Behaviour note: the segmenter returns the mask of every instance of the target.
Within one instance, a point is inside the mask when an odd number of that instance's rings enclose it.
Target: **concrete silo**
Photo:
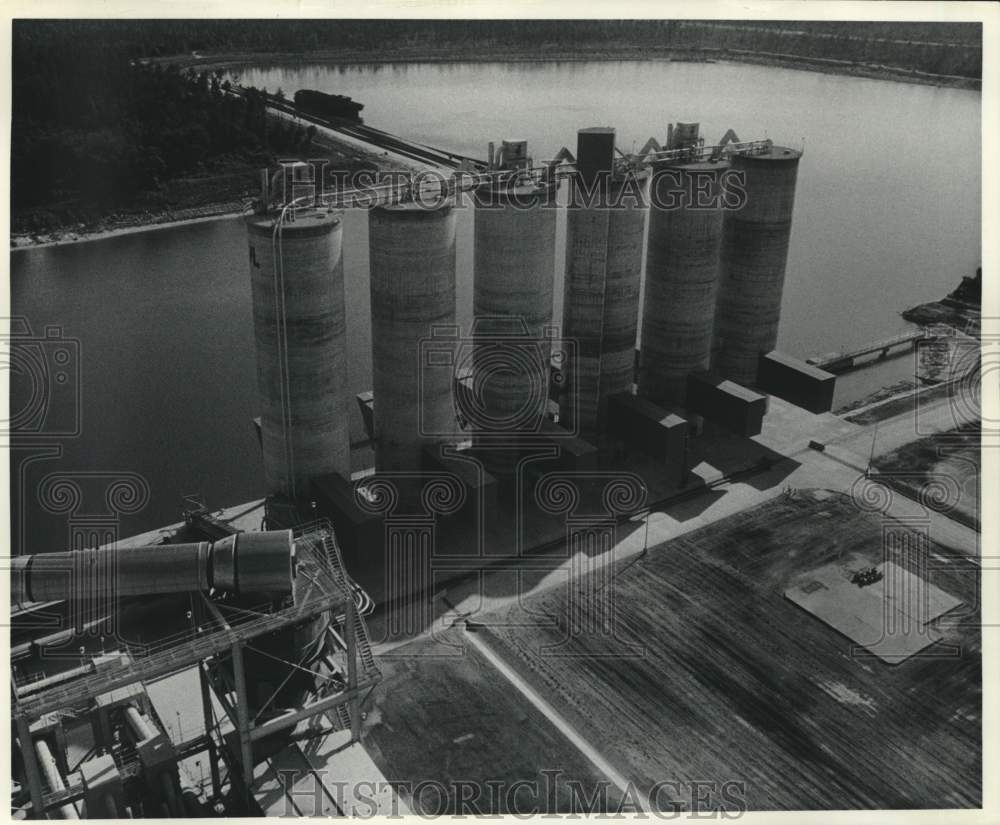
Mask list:
[[[473,391],[463,396],[475,402],[466,413],[476,446],[483,447],[491,473],[506,474],[513,472],[518,456],[517,448],[527,446],[531,436],[539,430],[547,409],[552,315],[556,225],[556,181],[542,182],[522,173],[528,162],[524,141],[505,141],[498,155],[499,176],[476,192],[474,263]]]
[[[370,273],[374,408],[375,463],[377,472],[418,471],[422,466],[421,452],[425,444],[446,440],[445,435],[456,428],[452,392],[454,365],[445,358],[426,363],[427,343],[456,322],[456,269],[455,216],[450,201],[433,208],[412,202],[369,210]]]
[[[643,239],[646,211],[643,172],[615,170],[614,128],[600,127],[578,131],[576,175],[572,180],[567,213],[566,261],[562,336],[573,346],[572,362],[567,364],[569,381],[560,403],[560,422],[587,437],[598,436],[605,424],[608,396],[631,389],[633,382]]]
[[[247,219],[259,399],[261,406],[261,435],[265,476],[269,492],[299,499],[309,494],[309,482],[313,477],[335,472],[349,479],[350,473],[342,232],[340,216],[326,211],[306,210],[288,214],[277,229],[277,213],[256,214]]]
[[[692,162],[662,161],[654,163],[650,191],[650,222],[647,248],[639,379],[639,393],[658,403],[683,405],[686,394],[686,381],[688,373],[708,368],[711,356],[724,217],[720,197],[720,176],[729,166],[724,162]]]
[[[721,376],[745,385],[753,385],[756,381],[759,356],[774,349],[777,339],[798,167],[801,151],[771,145],[766,152],[755,154],[736,154],[731,157],[732,170],[745,174],[746,203],[742,208],[725,212],[713,355],[713,369]]]

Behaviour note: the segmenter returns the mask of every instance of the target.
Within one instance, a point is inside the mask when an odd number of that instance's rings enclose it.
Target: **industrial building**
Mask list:
[[[836,376],[832,373],[777,351],[772,351],[760,356],[757,383],[761,390],[789,401],[811,412],[819,414],[832,410]]]
[[[646,263],[640,366],[638,380],[638,392],[654,401],[683,405],[686,395],[686,377],[693,371],[708,368],[712,350],[723,224],[720,174],[729,168],[729,162],[720,157],[691,161],[678,151],[674,159],[657,160],[652,163],[651,199],[654,203],[674,208],[651,208]],[[693,149],[698,145],[698,124],[680,124],[671,130],[667,146],[668,150]]]
[[[335,726],[358,738],[361,722],[358,691],[379,681],[354,589],[346,575],[332,531],[320,525],[295,530],[247,531],[191,510],[187,527],[166,544],[120,543],[115,547],[17,557],[12,572],[12,713],[17,742],[16,769],[29,798],[20,813],[35,818],[98,818],[216,816],[222,811],[247,815],[263,813],[252,792],[255,765],[277,748],[304,721],[330,714]],[[192,778],[192,764],[208,768],[202,783]],[[164,687],[167,676],[185,686]]]
[[[643,237],[646,218],[645,171],[617,161],[614,128],[594,127],[580,130],[577,137],[576,174],[572,177],[567,217],[566,251],[562,335],[575,343],[572,385],[566,387],[560,401],[560,418],[566,427],[597,440],[606,421],[608,396],[631,389],[634,382],[634,353],[637,334]]]
[[[14,706],[20,776],[27,787],[27,815],[101,816],[258,812],[259,763],[291,736],[306,737],[346,731],[355,743],[361,732],[360,692],[379,681],[361,614],[377,602],[407,632],[426,626],[431,592],[442,581],[565,539],[557,498],[542,502],[539,491],[560,473],[586,480],[592,499],[612,502],[594,535],[605,543],[607,524],[632,516],[644,496],[690,491],[691,448],[704,419],[742,440],[758,435],[768,398],[754,390],[759,374],[777,395],[817,411],[828,408],[829,376],[774,354],[799,152],[759,141],[707,147],[694,123],[671,125],[665,147],[624,156],[610,126],[580,129],[575,150],[536,166],[523,140],[506,140],[474,171],[453,179],[432,204],[411,188],[382,188],[368,214],[373,375],[371,391],[358,397],[374,451],[374,466],[351,467],[347,362],[341,216],[331,202],[272,203],[267,191],[246,223],[260,411],[260,442],[268,496],[257,524],[235,526],[189,508],[184,528],[156,545],[21,557],[14,576],[19,654]],[[28,621],[41,604],[79,613],[76,592],[66,588],[66,566],[86,577],[93,622],[125,603],[154,626],[160,604],[189,605],[179,626],[163,625],[151,644],[82,650],[72,667],[47,672]],[[198,686],[201,721],[192,737],[171,734],[147,682],[187,671]],[[474,194],[473,329],[460,330],[456,321],[456,211],[462,193]],[[636,340],[651,171],[654,190],[701,193],[708,205],[685,200],[650,217],[642,339]],[[561,328],[552,321],[560,182],[568,181],[565,281]],[[622,446],[652,474],[619,501],[604,490],[609,469],[633,466],[622,457]],[[185,759],[202,753],[213,774],[209,799],[186,793]],[[738,211],[723,208],[721,175],[731,169],[745,174],[747,200]],[[75,736],[91,751],[75,765],[66,757]],[[336,192],[337,206],[350,205],[351,192]],[[435,551],[448,562],[432,571]]]
[[[372,330],[375,465],[376,471],[418,472],[422,466],[423,445],[436,441],[439,433],[453,432],[452,375],[448,367],[434,369],[435,362],[421,363],[422,356],[432,360],[440,349],[434,346],[434,336],[445,335],[443,355],[451,355],[446,333],[455,331],[455,219],[450,202],[429,209],[414,203],[379,206],[369,212],[370,277]]]
[[[726,211],[723,222],[723,236],[712,364],[714,370],[724,377],[746,385],[756,383],[759,357],[774,350],[777,342],[783,290],[791,229],[800,151],[772,144],[765,152],[732,155],[732,169],[744,175],[746,199],[741,209]]]
[[[328,472],[350,473],[350,449],[347,410],[347,360],[341,220],[337,214],[325,212],[297,213],[293,208],[276,214],[253,215],[247,222],[264,473],[269,488],[292,499],[307,493],[311,479]]]
[[[476,191],[474,238],[474,260],[472,392],[460,396],[473,402],[461,407],[475,446],[480,447],[489,472],[507,477],[513,473],[526,441],[539,432],[548,413],[550,369],[557,211],[555,197],[559,182],[555,177],[542,180],[532,177],[526,141],[505,140],[491,158],[490,168],[498,173]]]

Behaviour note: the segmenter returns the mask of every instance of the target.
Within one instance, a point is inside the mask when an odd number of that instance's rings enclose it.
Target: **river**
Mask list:
[[[314,65],[242,67],[241,82],[291,94],[300,87],[346,94],[365,104],[365,123],[421,142],[482,158],[488,141],[524,137],[535,159],[548,158],[564,144],[574,150],[577,128],[613,124],[621,147],[631,151],[653,134],[662,142],[670,121],[698,121],[710,142],[732,127],[741,139],[767,137],[805,151],[800,170],[778,347],[801,358],[887,337],[906,326],[898,313],[910,305],[940,298],[980,264],[980,93],[760,66],[649,61],[387,65],[338,67]],[[244,233],[240,221],[228,219],[78,244],[11,252],[12,314],[27,317],[36,336],[52,325],[79,343],[80,434],[44,440],[14,457],[39,456],[12,480],[15,531],[53,550],[66,542],[67,514],[47,512],[37,504],[39,483],[50,474],[138,473],[150,484],[150,502],[121,522],[125,534],[177,521],[181,494],[202,492],[213,506],[232,505],[264,494],[259,454],[251,422],[256,407],[250,300]],[[344,220],[351,392],[370,388],[367,215],[349,211]],[[838,379],[838,405],[912,373],[908,357]],[[471,316],[472,216],[467,209],[459,216],[459,320],[467,325]],[[75,405],[74,384],[52,388],[52,405]],[[556,319],[561,316],[562,240],[556,268]],[[58,446],[61,457],[45,457],[42,445]],[[12,410],[24,403],[15,380]],[[360,418],[352,407],[353,431],[360,436]]]

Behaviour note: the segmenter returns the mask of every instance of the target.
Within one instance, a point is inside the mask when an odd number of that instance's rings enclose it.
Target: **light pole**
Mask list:
[[[875,456],[875,446],[877,437],[879,421],[876,421],[873,433],[872,444],[869,458],[865,473],[866,478],[870,477],[872,464]]]
[[[646,556],[648,549],[648,543],[649,523],[651,515],[651,504],[649,500],[649,492],[648,488],[644,482],[641,482],[646,499],[647,508],[646,509],[644,533],[644,544],[641,556]]]

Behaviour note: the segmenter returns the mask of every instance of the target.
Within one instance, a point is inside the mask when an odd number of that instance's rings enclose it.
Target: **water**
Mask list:
[[[524,137],[535,159],[548,158],[564,144],[574,150],[577,127],[615,124],[620,146],[630,150],[655,134],[662,142],[668,121],[700,121],[704,137],[715,141],[730,127],[743,139],[765,137],[806,150],[800,168],[779,347],[801,358],[884,338],[906,326],[897,314],[906,307],[943,296],[980,263],[980,97],[979,93],[764,67],[650,62],[261,67],[241,69],[241,82],[292,93],[302,87],[350,95],[364,103],[367,124],[474,157],[485,157],[487,141]],[[250,419],[256,412],[250,300],[244,232],[239,220],[224,220],[68,246],[11,253],[13,313],[28,317],[36,333],[53,324],[81,341],[82,432],[78,438],[58,440],[64,454],[31,462],[13,489],[23,486],[26,518],[14,521],[34,542],[60,548],[66,543],[67,514],[48,514],[37,506],[37,486],[48,473],[135,472],[151,484],[150,502],[122,523],[128,533],[176,521],[181,494],[202,491],[213,506],[232,505],[263,494],[259,453]],[[344,224],[351,390],[370,388],[367,216],[349,211]],[[838,379],[838,405],[913,372],[906,357]],[[467,325],[471,316],[471,213],[459,215],[459,321]],[[556,318],[561,308],[561,243],[557,263]],[[352,408],[352,430],[360,436],[360,417]],[[101,501],[82,504],[80,510],[101,510]]]

